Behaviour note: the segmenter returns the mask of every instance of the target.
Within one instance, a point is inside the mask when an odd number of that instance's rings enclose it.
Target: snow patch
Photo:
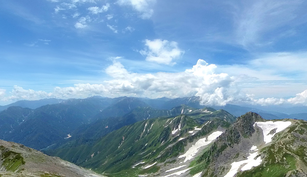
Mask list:
[[[234,177],[240,168],[241,166],[241,171],[244,171],[252,169],[252,167],[255,167],[261,164],[262,161],[260,156],[258,156],[258,151],[257,147],[255,150],[254,145],[251,149],[251,151],[255,151],[256,149],[256,152],[252,153],[248,156],[246,160],[243,160],[238,162],[234,162],[231,164],[231,168],[230,171],[223,177]]]
[[[142,162],[137,163],[132,166],[132,168],[134,168],[139,165],[146,163],[144,162],[140,161]]]
[[[69,133],[67,136],[68,137],[63,138],[65,139],[68,139],[72,137]]]
[[[201,147],[207,146],[209,144],[213,141],[223,133],[222,131],[218,131],[211,133],[209,136],[198,140],[194,145],[192,145],[185,154],[179,156],[178,158],[185,158],[184,162],[188,161],[194,158],[194,157],[197,153]]]
[[[192,110],[189,110],[189,112],[192,112]]]
[[[186,138],[179,138],[178,142],[179,141],[180,141]]]
[[[181,122],[178,127],[178,129],[174,129],[172,132],[172,135],[176,134],[178,130],[179,132],[181,129]]]
[[[257,146],[255,146],[253,145],[250,150],[253,151],[257,150]]]
[[[154,124],[155,123],[151,124],[151,126],[148,131],[149,132],[152,128]]]
[[[211,113],[212,115],[212,112],[207,110],[203,110],[202,112],[207,113]]]
[[[187,165],[183,165],[181,166],[180,166],[170,169],[164,172],[170,172],[181,168],[186,166]]]
[[[254,126],[256,125],[262,129],[263,130],[264,140],[264,141],[266,144],[271,142],[273,137],[275,134],[280,132],[284,130],[291,125],[291,122],[289,121],[278,121],[274,122],[272,121],[269,121],[265,122],[255,122]],[[277,130],[273,133],[269,134],[269,133],[275,129]]]
[[[143,132],[141,134],[140,139],[142,137],[146,129],[148,123],[147,121],[144,127]]]
[[[201,177],[202,172],[200,172],[194,175],[192,176],[195,177]]]
[[[201,130],[201,128],[195,127],[194,126],[194,130],[198,130],[197,131]]]
[[[183,170],[167,175],[163,177],[167,177],[178,176],[188,171],[189,170],[191,169],[189,168],[184,170]]]
[[[143,169],[147,169],[155,165],[156,164],[158,163],[156,162],[152,164],[147,166],[143,167]]]

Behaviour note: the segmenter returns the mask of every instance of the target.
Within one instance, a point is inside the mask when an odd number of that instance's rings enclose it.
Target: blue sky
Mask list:
[[[155,98],[168,97],[201,96],[203,104],[211,105],[238,104],[258,104],[262,105],[281,104],[307,104],[307,35],[307,2],[302,0],[266,0],[252,1],[236,0],[220,2],[208,0],[97,0],[13,0],[7,1],[1,0],[0,5],[0,84],[0,105],[24,99],[33,100],[47,98],[83,98],[95,95],[111,97],[124,96],[135,96]]]

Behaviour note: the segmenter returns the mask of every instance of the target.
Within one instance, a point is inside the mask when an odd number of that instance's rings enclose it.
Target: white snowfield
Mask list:
[[[250,170],[253,167],[260,165],[262,160],[261,159],[260,155],[258,158],[257,156],[258,154],[258,149],[254,149],[257,151],[252,153],[246,158],[248,159],[237,162],[233,162],[231,165],[231,167],[230,171],[223,177],[231,177],[235,176],[235,175],[238,171],[240,167],[242,167],[241,170],[242,171]],[[251,150],[255,148],[253,147],[252,147]]]
[[[218,137],[224,132],[221,131],[217,131],[212,133],[207,137],[209,138],[204,138],[200,139],[193,145],[188,150],[185,154],[179,156],[178,158],[185,158],[184,162],[186,162],[193,159],[194,157],[197,153],[201,147],[206,146],[216,139]]]
[[[248,156],[246,160],[244,160],[237,162],[232,162],[230,171],[223,177],[232,177],[236,175],[236,174],[239,170],[241,167],[241,171],[244,171],[252,169],[252,167],[255,167],[261,164],[262,160],[260,156],[258,156],[258,150],[256,146],[252,146],[250,150],[252,153]],[[284,130],[291,125],[291,121],[274,121],[276,122],[270,121],[266,121],[268,122],[255,122],[254,126],[256,125],[262,129],[264,137],[264,141],[266,144],[271,142],[275,134],[280,132]],[[276,129],[275,133],[269,134],[273,129]]]
[[[266,144],[271,142],[273,137],[275,134],[280,132],[284,130],[291,125],[291,122],[289,121],[274,121],[276,122],[270,121],[266,121],[268,122],[255,122],[254,126],[256,125],[262,129],[263,130],[264,140],[264,141]],[[268,134],[274,129],[276,129],[276,132],[272,134]]]

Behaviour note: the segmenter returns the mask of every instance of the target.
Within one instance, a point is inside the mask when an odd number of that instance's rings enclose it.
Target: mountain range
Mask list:
[[[2,157],[0,163],[0,175],[25,174],[29,175],[33,167],[26,165],[37,163],[37,159],[46,158],[45,164],[53,163],[59,165],[53,168],[69,169],[71,174],[81,169],[83,176],[87,176],[84,170],[90,169],[101,175],[108,176],[191,176],[195,177],[206,176],[305,176],[307,172],[306,150],[307,146],[307,122],[298,119],[305,119],[304,107],[296,108],[302,112],[288,114],[287,110],[282,112],[270,111],[264,109],[245,107],[234,105],[207,107],[200,105],[198,97],[171,99],[166,98],[154,99],[125,97],[113,98],[92,97],[84,99],[61,100],[53,104],[45,104],[33,109],[26,106],[9,106],[0,112],[0,137],[2,145],[0,151]],[[35,175],[56,176],[68,176],[63,173],[36,169]],[[55,162],[54,158],[49,156],[57,156],[83,168],[80,168],[69,163],[61,160]],[[39,154],[43,156],[32,159],[28,157]],[[296,119],[284,119],[286,115]],[[59,164],[69,164],[64,167]],[[41,150],[44,154],[33,149]],[[29,155],[29,151],[35,153]],[[87,174],[93,174],[90,170]],[[12,141],[20,144],[5,141]]]

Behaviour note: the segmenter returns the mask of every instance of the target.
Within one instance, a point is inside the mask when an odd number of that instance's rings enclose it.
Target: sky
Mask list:
[[[125,96],[157,98],[166,97],[170,98],[199,96],[203,105],[247,104],[264,105],[307,105],[307,0],[259,0],[255,1],[237,0],[218,1],[206,0],[48,0],[0,0],[0,106],[20,100],[35,100],[49,98],[67,99],[72,98],[84,98],[92,96],[114,97]]]

